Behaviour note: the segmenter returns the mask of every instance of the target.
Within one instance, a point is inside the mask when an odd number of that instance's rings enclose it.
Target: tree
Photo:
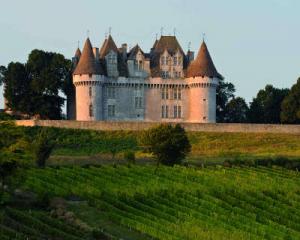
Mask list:
[[[231,99],[226,105],[225,110],[225,116],[224,118],[225,122],[234,123],[243,123],[247,122],[247,116],[249,109],[247,104],[243,98],[239,97]]]
[[[235,88],[233,84],[228,82],[224,82],[224,80],[220,80],[219,84],[217,88],[216,97],[216,102],[217,106],[216,111],[216,118],[217,122],[225,122],[226,112],[226,106],[230,100],[234,98]]]
[[[8,65],[7,69],[3,69],[2,73],[3,75],[3,82],[5,86],[4,91],[4,95],[7,101],[8,107],[14,111],[19,111],[29,113],[31,108],[30,103],[31,90],[30,87],[30,82],[26,68],[24,64],[17,62],[12,62]]]
[[[33,143],[33,150],[37,166],[42,168],[45,167],[46,163],[46,160],[50,157],[51,153],[54,148],[55,144],[53,140],[53,137],[48,129],[42,129],[39,133],[36,139]]]
[[[253,100],[250,105],[248,117],[249,121],[253,123],[280,123],[280,118],[281,104],[283,100],[287,95],[290,91],[287,89],[281,89],[275,88],[271,85],[266,85],[265,89],[260,90],[257,95]]]
[[[185,157],[191,150],[191,146],[185,131],[179,124],[173,126],[169,124],[162,124],[157,127],[152,128],[148,130],[144,131],[140,139],[141,144],[144,146],[147,151],[151,153],[156,157],[157,163],[157,168],[160,163],[171,166],[175,164],[180,164]]]
[[[27,156],[31,154],[28,146],[28,142],[25,139],[25,135],[22,128],[18,128],[11,122],[2,122],[0,125],[1,138],[0,139],[0,182],[4,182],[6,178],[14,173],[19,167],[24,166],[28,164],[28,160]]]
[[[40,51],[42,50],[34,50],[30,53],[26,64],[18,63],[10,63],[7,68],[0,70],[3,75],[3,80],[1,81],[5,84],[4,95],[8,102],[8,106],[14,111],[19,111],[30,116],[38,115],[44,119],[61,119],[61,108],[65,99],[58,94],[62,91],[65,91],[69,81],[71,69],[71,61],[65,59],[63,55],[55,53]]]
[[[300,78],[298,78],[297,83],[293,85],[289,93],[284,99],[282,102],[281,107],[282,111],[280,116],[283,123],[290,123],[299,124],[300,122]]]

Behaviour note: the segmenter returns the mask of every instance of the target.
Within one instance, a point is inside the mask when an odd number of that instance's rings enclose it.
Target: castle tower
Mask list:
[[[219,74],[215,67],[211,57],[208,50],[206,43],[203,41],[197,56],[195,60],[192,61],[187,70],[187,78],[190,89],[189,117],[189,122],[201,122],[208,123],[216,122],[216,89],[219,83],[219,81],[223,79],[223,75]]]
[[[103,120],[103,84],[105,79],[103,70],[98,59],[96,59],[90,40],[87,37],[81,56],[79,56],[79,60],[77,65],[73,73],[73,84],[75,85],[76,97],[76,120],[86,121],[95,120]]]

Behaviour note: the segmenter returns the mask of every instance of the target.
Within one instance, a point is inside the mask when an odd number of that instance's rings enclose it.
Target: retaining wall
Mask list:
[[[16,120],[16,125],[21,126],[39,126],[52,127],[69,128],[82,129],[105,130],[130,130],[134,131],[146,129],[161,124],[158,122],[122,122],[92,121],[81,121],[59,120]],[[259,132],[266,133],[277,133],[300,134],[300,125],[267,124],[249,124],[227,123],[180,123],[187,131],[210,132],[251,132],[255,133]]]

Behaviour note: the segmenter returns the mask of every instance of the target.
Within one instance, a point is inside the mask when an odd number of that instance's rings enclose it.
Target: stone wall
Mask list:
[[[82,129],[105,130],[134,130],[132,131],[147,129],[154,126],[161,124],[157,122],[124,122],[92,121],[79,121],[57,120],[17,120],[15,125],[22,126],[43,126],[52,127],[69,128]],[[259,133],[257,132],[266,133],[277,133],[300,134],[300,125],[291,125],[269,124],[231,124],[215,123],[217,124],[209,123],[180,123],[187,131],[210,132],[242,132],[246,133],[248,132]]]

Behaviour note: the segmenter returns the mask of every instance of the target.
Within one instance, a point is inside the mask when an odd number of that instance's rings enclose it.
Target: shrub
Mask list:
[[[38,135],[37,135],[36,139],[33,143],[33,149],[36,162],[37,166],[40,167],[45,167],[46,161],[49,157],[55,145],[53,138],[48,129],[42,129]]]
[[[132,151],[128,151],[124,152],[124,158],[127,162],[129,164],[135,164],[135,153]]]
[[[157,167],[161,163],[165,165],[173,166],[175,164],[180,164],[185,157],[191,150],[191,146],[186,133],[184,129],[178,124],[174,126],[167,124],[162,124],[157,127],[152,128],[148,130],[144,131],[140,138],[140,142],[143,147],[149,152],[155,156],[157,160]]]

